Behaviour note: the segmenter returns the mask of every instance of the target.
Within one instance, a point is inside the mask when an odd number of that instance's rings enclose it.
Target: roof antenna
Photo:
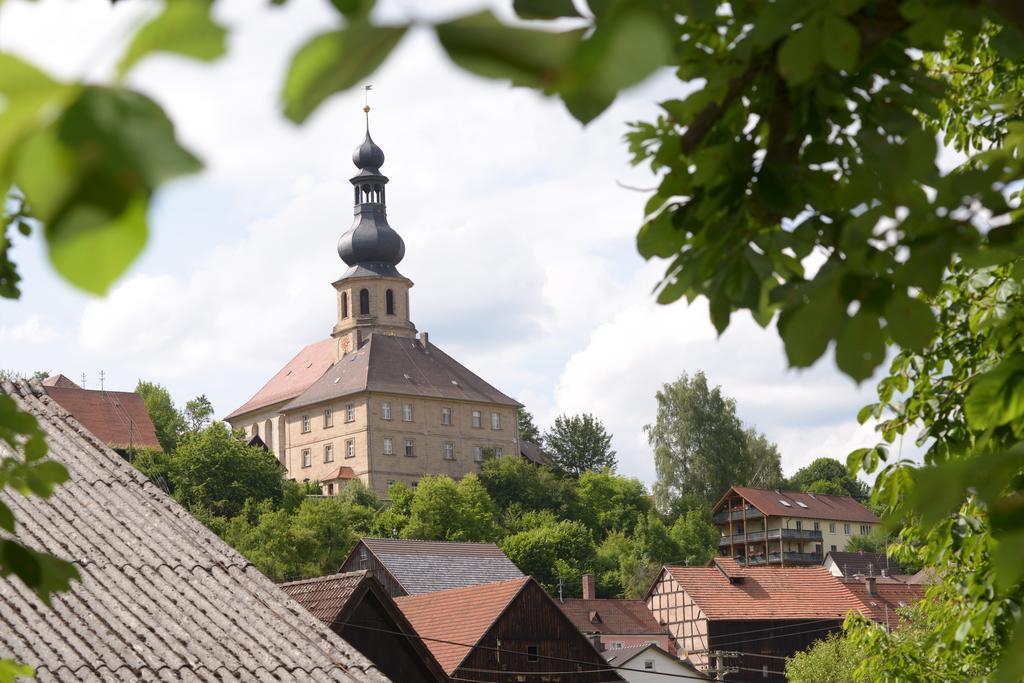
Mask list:
[[[364,86],[364,105],[363,109],[366,119],[366,130],[368,134],[368,115],[370,111],[370,108],[368,104],[368,92],[373,88],[372,84],[368,84]]]
[[[82,372],[84,373],[81,373],[82,388],[84,389],[86,385],[86,373]]]
[[[105,374],[103,370],[101,370],[100,372],[99,370],[100,390],[102,391],[104,388],[104,384]]]

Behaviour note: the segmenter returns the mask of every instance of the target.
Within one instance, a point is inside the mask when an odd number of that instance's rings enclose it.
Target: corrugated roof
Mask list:
[[[296,397],[308,388],[335,362],[335,340],[331,337],[306,346],[282,368],[248,401],[228,415],[225,419],[230,419]]]
[[[890,559],[884,554],[859,551],[829,551],[825,557],[825,564],[830,557],[843,573],[844,576],[864,575],[879,576],[882,570],[886,570],[887,575],[903,574],[903,568],[894,560]]]
[[[35,415],[46,434],[51,458],[65,464],[71,477],[47,499],[0,492],[19,521],[19,539],[35,549],[50,552],[74,562],[83,578],[70,591],[55,595],[49,610],[15,577],[0,578],[0,658],[11,657],[35,666],[39,681],[138,680],[303,680],[386,681],[371,663],[282,592],[246,560],[84,428],[36,385],[4,383],[0,389],[13,396],[21,408]],[[0,457],[10,453],[0,444]]]
[[[141,396],[135,393],[83,389],[76,386],[69,387],[58,381],[52,385],[44,385],[45,392],[91,432],[109,446],[117,448],[161,448],[155,429]]]
[[[688,593],[710,620],[777,620],[823,618],[843,619],[849,611],[861,609],[861,603],[838,579],[822,567],[745,567],[742,579],[731,581],[717,566],[703,567],[667,566],[663,569]]]
[[[643,600],[598,599],[578,599],[570,598],[559,604],[563,611],[581,632],[587,634],[643,635],[652,634],[664,635],[668,632],[654,617]]]
[[[281,589],[313,615],[330,627],[346,607],[349,600],[364,580],[371,580],[367,571],[363,570],[336,574],[315,578],[279,584]]]
[[[808,518],[866,523],[878,523],[880,518],[850,496],[785,491],[765,490],[734,486],[730,489],[741,496],[751,504],[769,516],[783,516],[797,518]],[[728,492],[715,507],[715,512],[719,511],[728,494]]]
[[[398,597],[395,601],[420,636],[425,639],[435,639],[424,641],[442,668],[450,675],[454,672],[469,653],[529,581],[529,576],[516,579],[464,587],[424,594]]]
[[[368,391],[501,404],[515,406],[520,404],[492,386],[432,344],[425,349],[422,343],[412,338],[374,334],[357,350],[345,356],[331,367],[300,395],[285,406],[282,410],[291,410],[363,391]]]
[[[370,550],[409,594],[417,594],[492,582],[501,580],[523,578],[523,574],[499,547],[492,543],[473,543],[366,538],[360,540]],[[359,544],[351,553],[357,552]]]

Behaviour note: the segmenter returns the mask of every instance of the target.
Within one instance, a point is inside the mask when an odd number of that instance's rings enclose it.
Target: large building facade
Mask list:
[[[379,171],[385,157],[368,133],[352,155],[358,172],[352,179],[355,201],[353,226],[339,239],[338,253],[349,269],[333,284],[336,294],[336,321],[329,337],[306,346],[248,401],[225,418],[235,428],[243,428],[248,436],[259,436],[296,481],[319,481],[328,495],[336,493],[345,480],[357,478],[383,496],[392,483],[400,481],[413,485],[425,474],[445,475],[458,478],[477,470],[485,454],[518,455],[517,403],[439,349],[411,321],[409,291],[413,283],[396,269],[406,250],[402,239],[386,220],[385,186],[389,180]]]

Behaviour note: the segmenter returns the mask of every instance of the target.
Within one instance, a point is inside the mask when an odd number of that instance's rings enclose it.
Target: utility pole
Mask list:
[[[560,573],[558,578],[559,584],[558,583],[559,588],[559,602],[564,604],[563,591],[563,585],[562,576]]]
[[[104,388],[104,384],[105,374],[103,370],[99,371],[100,388],[101,392]]]
[[[83,389],[86,388],[86,374],[83,372],[81,375],[81,380],[82,384],[81,385]]]
[[[725,659],[735,659],[741,656],[740,652],[715,650],[709,652],[709,656],[714,660],[714,680],[724,681],[726,676],[733,673],[737,673],[739,670],[738,666],[726,665]]]

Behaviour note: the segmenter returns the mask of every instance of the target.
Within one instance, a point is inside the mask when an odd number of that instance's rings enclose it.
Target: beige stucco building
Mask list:
[[[320,481],[326,494],[335,494],[346,479],[358,478],[382,496],[392,482],[401,481],[413,485],[425,474],[446,475],[456,478],[477,470],[488,449],[499,455],[518,455],[517,403],[439,349],[411,322],[409,289],[414,285],[395,268],[404,256],[404,242],[388,224],[385,207],[385,177],[379,172],[385,156],[368,134],[354,153],[352,158],[359,171],[352,180],[355,190],[354,224],[339,240],[338,253],[349,268],[333,285],[336,293],[336,319],[330,337],[306,346],[244,404],[225,418],[233,426],[261,439],[296,481]]]

